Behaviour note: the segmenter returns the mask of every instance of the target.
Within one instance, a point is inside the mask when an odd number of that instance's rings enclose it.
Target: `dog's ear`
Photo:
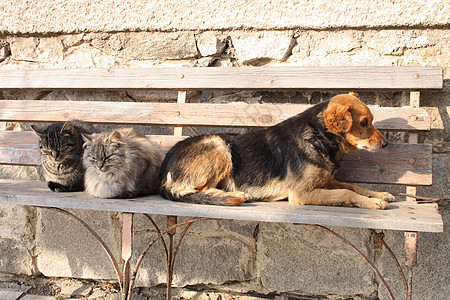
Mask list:
[[[329,131],[337,134],[350,131],[353,123],[352,116],[350,111],[350,107],[345,105],[335,104],[332,103],[324,112],[324,118],[325,124]]]

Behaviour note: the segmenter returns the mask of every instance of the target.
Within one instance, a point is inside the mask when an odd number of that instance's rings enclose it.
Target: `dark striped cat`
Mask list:
[[[53,191],[58,192],[67,192],[80,191],[84,190],[84,168],[82,163],[83,151],[83,140],[81,134],[91,134],[95,132],[94,127],[79,120],[74,120],[65,122],[55,123],[48,126],[36,125],[30,126],[39,137],[39,147],[41,155],[41,161],[42,171],[49,188]]]
[[[84,145],[85,149],[83,162],[86,168],[85,181],[86,192],[92,196],[102,198],[128,198],[142,196],[150,194],[156,194],[159,189],[158,173],[162,160],[162,154],[160,149],[144,135],[131,128],[119,129],[113,132],[90,135],[83,135],[85,141]]]

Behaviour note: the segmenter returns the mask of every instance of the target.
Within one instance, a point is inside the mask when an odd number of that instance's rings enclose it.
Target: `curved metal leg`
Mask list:
[[[93,228],[88,225],[88,224],[78,217],[72,213],[63,209],[54,207],[41,207],[59,212],[71,218],[77,222],[89,232],[101,246],[103,248],[111,262],[113,266],[120,284],[120,289],[122,296],[124,292],[123,287],[124,278],[121,271],[116,259],[109,248],[104,241]]]
[[[380,235],[379,233],[372,229],[369,229],[369,231],[371,231],[378,240],[386,249],[390,255],[393,259],[395,263],[403,282],[406,293],[408,292],[408,284],[405,275],[397,258],[391,249]]]
[[[193,219],[178,223],[171,221],[169,221],[168,227],[163,231],[157,230],[158,234],[152,239],[144,250],[143,250],[136,263],[133,271],[131,275],[129,289],[127,293],[127,300],[131,300],[132,290],[134,286],[136,279],[137,273],[139,269],[143,259],[147,253],[154,243],[163,238],[164,235],[171,233],[175,234],[174,230],[181,226],[187,225],[178,241],[177,246],[173,249],[173,245],[168,247],[166,246],[164,247],[168,257],[165,261],[169,263],[167,270],[169,276],[167,282],[168,287],[167,288],[168,294],[166,295],[166,299],[170,299],[171,293],[171,279],[173,276],[173,267],[176,255],[181,244],[182,239],[185,235],[190,226],[194,223],[200,221],[209,220],[213,220],[213,218],[193,218]],[[172,247],[173,251],[170,249]],[[172,242],[173,244],[173,237]],[[165,242],[162,243],[165,244]]]
[[[295,225],[300,225],[313,226],[319,228],[337,238],[343,242],[347,245],[355,252],[369,265],[385,288],[391,300],[394,300],[394,297],[387,283],[382,275],[375,266],[369,259],[369,258],[362,253],[359,249],[343,237],[332,230],[326,227],[321,225],[307,224],[297,224]]]

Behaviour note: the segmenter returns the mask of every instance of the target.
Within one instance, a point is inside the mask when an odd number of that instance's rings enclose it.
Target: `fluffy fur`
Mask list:
[[[93,127],[81,121],[75,120],[65,122],[52,124],[48,126],[36,125],[31,125],[32,130],[39,136],[39,147],[41,155],[41,163],[43,175],[48,184],[48,186],[52,191],[59,192],[65,192],[80,191],[84,189],[83,181],[84,171],[82,162],[83,152],[83,142],[81,134],[92,134],[95,130]]]
[[[84,145],[85,149],[83,162],[86,169],[85,180],[86,192],[92,196],[102,198],[128,198],[142,196],[157,193],[159,185],[158,174],[162,159],[162,156],[158,147],[149,140],[149,138],[131,128],[119,129],[113,132],[96,134],[91,136],[84,136],[85,141]]]
[[[294,204],[329,205],[355,206],[374,209],[385,209],[394,197],[386,192],[374,192],[352,184],[341,183],[334,179],[334,173],[343,154],[361,149],[369,151],[376,151],[386,146],[387,142],[379,131],[372,125],[373,117],[368,107],[351,93],[338,95],[274,126],[263,129],[253,130],[241,135],[206,135],[189,138],[178,143],[168,152],[163,162],[160,175],[162,187],[161,192],[164,197],[172,200],[192,203],[224,205],[237,205],[250,200],[275,201],[285,199]]]

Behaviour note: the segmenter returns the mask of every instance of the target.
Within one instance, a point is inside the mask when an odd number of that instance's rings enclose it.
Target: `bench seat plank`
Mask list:
[[[57,70],[0,70],[0,89],[20,89],[25,88],[48,89],[126,89],[159,89],[192,90],[233,89],[235,90],[276,89],[380,89],[410,90],[415,89],[442,89],[442,67],[432,67],[360,66],[321,67],[317,66],[279,66],[277,67],[250,67],[234,68],[230,67],[202,68],[182,68],[166,67],[146,69],[87,69]]]
[[[132,199],[106,199],[92,198],[81,192],[73,193],[55,193],[49,190],[44,182],[32,181],[0,180],[0,203],[6,204],[25,205],[74,209],[127,212],[132,213],[143,213],[192,217],[202,217],[254,221],[290,223],[315,224],[361,228],[413,231],[443,232],[443,223],[436,204],[419,204],[407,201],[391,203],[390,208],[386,210],[375,210],[346,207],[312,206],[298,206],[289,204],[285,201],[275,202],[255,202],[236,207],[220,207],[208,205],[200,205],[183,203],[166,200],[158,196],[150,196]]]
[[[188,126],[262,127],[274,125],[307,109],[311,105],[275,104],[214,104],[190,103],[183,104],[173,103],[152,103],[89,101],[50,101],[16,100],[1,100],[0,105],[0,121],[47,122],[65,121],[69,119],[77,119],[95,123],[130,124],[142,124]],[[424,108],[393,107],[371,107],[374,117],[374,125],[381,130],[394,130],[398,131],[419,130],[430,130],[430,117]]]
[[[344,155],[342,162],[336,176],[339,180],[351,182],[423,185],[432,185],[432,146],[428,144],[395,144],[391,143],[388,147],[377,152],[372,153],[364,151],[360,151]],[[36,135],[32,132],[26,131],[5,131],[0,133],[0,164],[30,165],[34,166],[39,164],[39,152],[37,147],[38,139]],[[149,136],[153,141],[161,146],[162,150],[166,152],[178,141],[186,137],[180,137],[157,135]]]

